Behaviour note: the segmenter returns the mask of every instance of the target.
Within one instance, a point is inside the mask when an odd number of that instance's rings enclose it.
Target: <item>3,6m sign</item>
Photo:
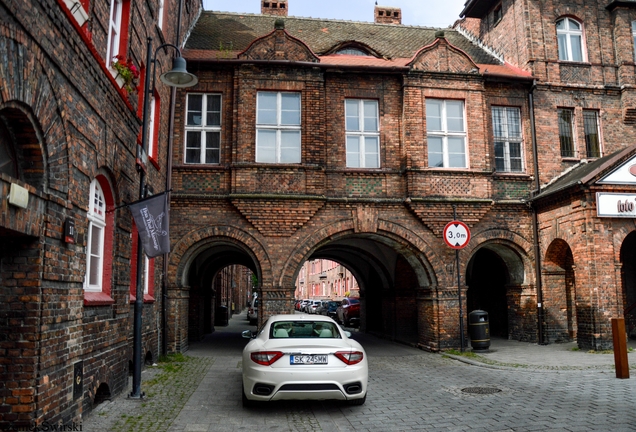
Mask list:
[[[460,221],[455,220],[448,223],[445,227],[443,233],[444,240],[448,246],[454,249],[461,249],[467,246],[470,240],[470,231],[467,225]]]

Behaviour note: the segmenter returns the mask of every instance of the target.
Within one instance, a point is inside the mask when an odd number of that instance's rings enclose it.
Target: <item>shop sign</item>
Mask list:
[[[636,218],[636,194],[606,193],[597,193],[597,216],[600,217],[628,218]]]

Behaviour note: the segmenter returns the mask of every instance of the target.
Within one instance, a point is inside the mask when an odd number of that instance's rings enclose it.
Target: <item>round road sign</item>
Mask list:
[[[471,235],[468,226],[464,223],[460,221],[455,220],[448,223],[443,230],[443,234],[444,240],[448,246],[454,249],[461,249],[467,246],[470,240]]]

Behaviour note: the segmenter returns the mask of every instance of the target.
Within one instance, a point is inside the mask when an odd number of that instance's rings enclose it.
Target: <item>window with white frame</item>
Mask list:
[[[558,45],[559,60],[566,61],[582,62],[585,61],[583,54],[583,35],[582,24],[571,18],[564,18],[557,21],[556,25]]]
[[[346,166],[349,168],[380,168],[379,145],[380,140],[379,131],[379,119],[378,102],[373,100],[368,100],[346,99],[345,104],[346,136]]]
[[[163,27],[164,5],[164,0],[158,0],[158,5],[157,10],[158,8],[157,19],[157,25],[161,30]]]
[[[221,95],[215,94],[187,94],[187,105],[185,132],[185,163],[190,164],[216,164],[220,163],[221,111]]]
[[[110,13],[108,24],[108,39],[106,63],[109,67],[114,57],[119,54],[119,47],[122,29],[122,13],[123,7],[122,0],[111,0]]]
[[[427,139],[428,147],[428,167],[457,168],[467,168],[466,142],[466,133],[464,113],[464,102],[459,100],[426,99],[426,108]]]
[[[148,295],[149,294],[150,272],[151,271],[150,260],[144,252],[143,263],[143,272],[142,276],[143,280],[143,291],[144,295]]]
[[[301,93],[283,92],[257,92],[256,138],[256,162],[267,163],[301,163]]]
[[[601,157],[601,148],[599,127],[598,112],[593,110],[583,110],[584,132],[586,144],[586,157],[591,158],[596,158]]]
[[[150,158],[156,159],[157,155],[157,141],[156,143],[158,137],[156,131],[158,124],[157,119],[158,117],[157,106],[158,108],[157,99],[154,95],[149,102],[149,111],[148,132],[148,146],[147,153]]]
[[[102,292],[102,279],[104,260],[104,236],[106,225],[106,207],[104,194],[100,185],[97,179],[92,181],[90,188],[90,202],[88,214],[88,236],[86,252],[87,262],[84,286],[85,291]]]
[[[494,143],[495,165],[496,170],[500,172],[523,172],[522,143],[520,113],[520,109],[513,107],[492,107],[492,116]]]

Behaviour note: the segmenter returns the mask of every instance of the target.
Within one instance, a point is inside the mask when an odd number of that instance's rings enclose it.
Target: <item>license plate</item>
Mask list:
[[[290,358],[290,365],[301,364],[309,365],[318,364],[328,364],[328,355],[291,355]]]

